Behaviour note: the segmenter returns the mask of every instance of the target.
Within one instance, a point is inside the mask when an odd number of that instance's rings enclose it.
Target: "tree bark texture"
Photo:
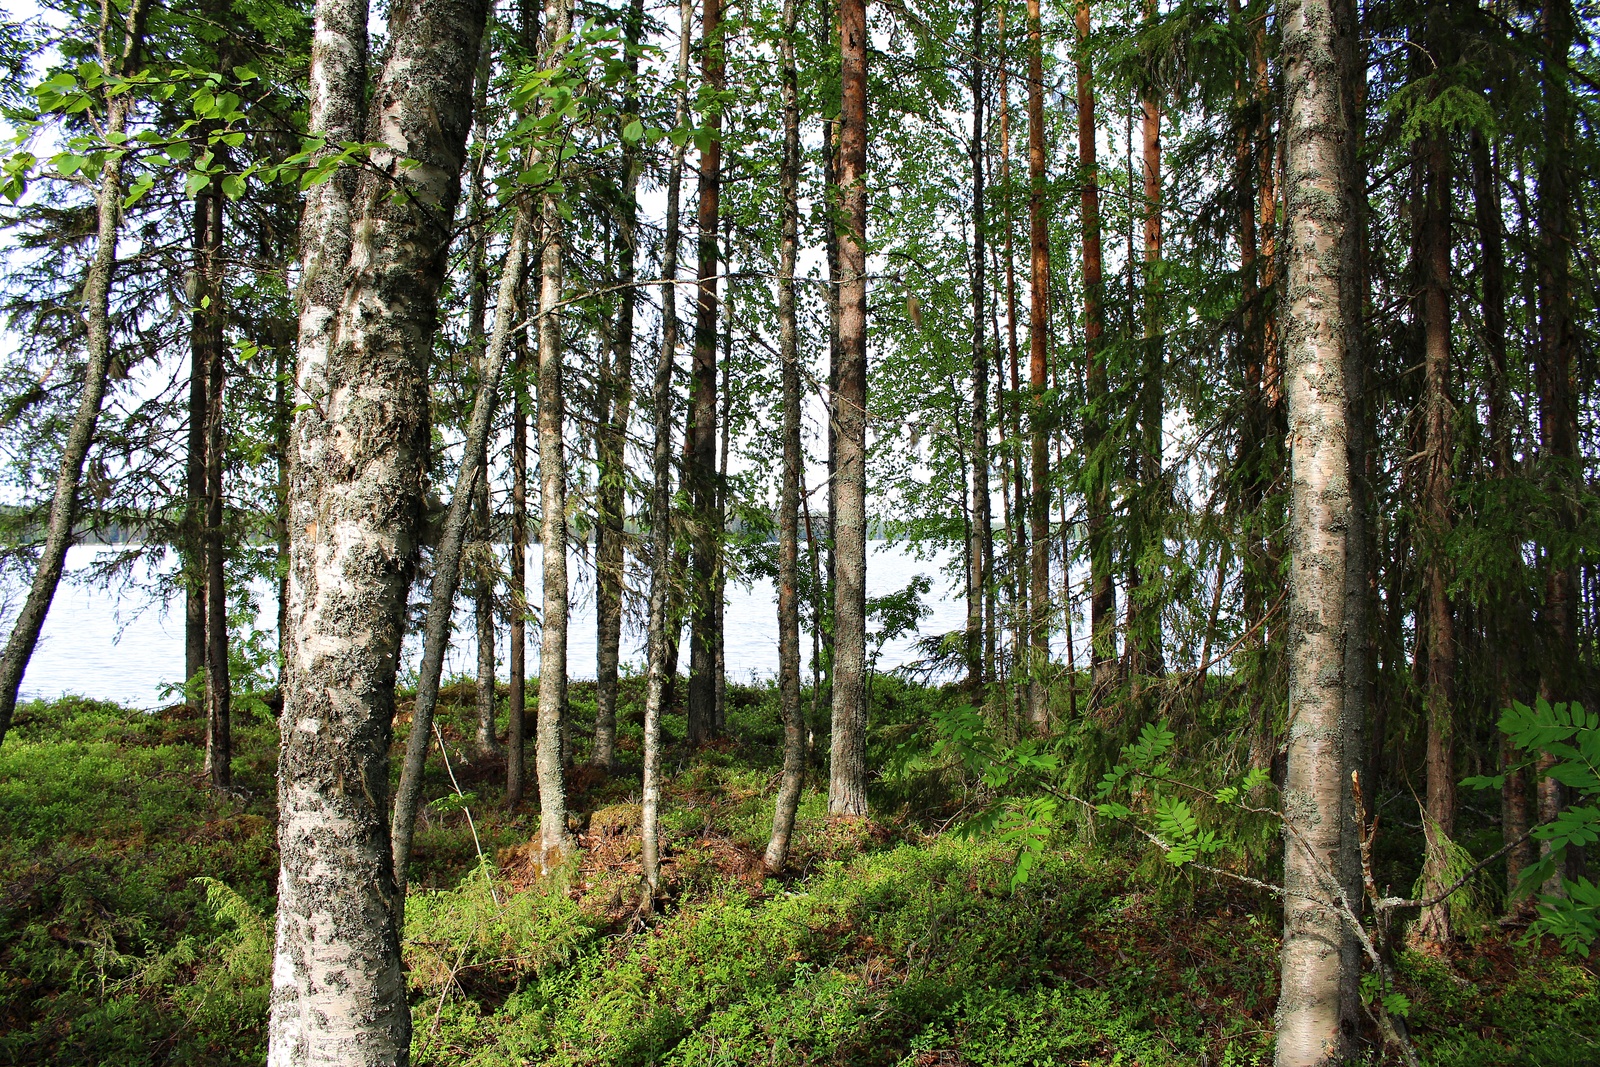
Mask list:
[[[1090,606],[1092,706],[1100,707],[1114,686],[1116,666],[1115,631],[1116,608],[1109,543],[1110,491],[1107,462],[1102,455],[1107,437],[1107,375],[1101,348],[1104,329],[1103,297],[1104,293],[1093,76],[1089,48],[1091,28],[1090,6],[1087,0],[1079,0],[1074,12],[1078,40],[1077,75],[1078,162],[1081,187],[1081,225],[1083,236],[1084,304],[1087,408],[1084,429],[1084,446],[1089,458],[1085,487],[1091,578]]]
[[[1577,416],[1572,385],[1576,341],[1571,308],[1571,152],[1573,137],[1570,94],[1570,59],[1574,30],[1570,0],[1547,0],[1543,6],[1544,58],[1543,82],[1545,146],[1538,177],[1537,210],[1539,231],[1538,304],[1539,338],[1537,362],[1541,456],[1547,491],[1555,502],[1555,525],[1565,542],[1575,526],[1575,502],[1582,476],[1578,453]],[[1577,700],[1575,669],[1577,654],[1577,568],[1566,547],[1547,554],[1540,685],[1540,696],[1553,703]],[[1544,773],[1554,760],[1546,755],[1539,763],[1538,809],[1541,822],[1555,817],[1565,804],[1562,785]],[[1561,894],[1567,859],[1558,857],[1555,870],[1544,886],[1544,893]]]
[[[1455,833],[1454,715],[1456,650],[1455,619],[1449,592],[1446,543],[1452,523],[1453,470],[1452,411],[1450,396],[1451,173],[1449,144],[1443,130],[1435,128],[1417,146],[1418,163],[1423,171],[1423,210],[1419,225],[1418,299],[1424,346],[1424,436],[1421,516],[1424,551],[1424,596],[1427,632],[1426,711],[1426,799],[1424,896],[1440,895],[1452,883],[1446,846]],[[1451,940],[1450,903],[1446,901],[1423,911],[1418,934],[1422,942],[1439,950]],[[1433,4],[1426,16],[1431,23],[1444,19],[1443,5]],[[1429,32],[1436,51],[1449,47],[1439,32]]]
[[[721,175],[721,100],[713,98],[702,120],[707,132],[700,158],[698,222],[698,276],[691,403],[692,449],[689,468],[694,510],[691,609],[691,655],[687,728],[689,743],[697,746],[709,738],[714,728],[716,620],[714,604],[716,562],[721,533],[717,520],[717,460],[718,230]],[[725,84],[720,0],[705,0],[702,18],[702,79],[707,94],[719,94]]]
[[[207,276],[213,261],[210,194],[202,194],[196,198],[194,215],[195,261],[192,269],[191,316],[188,447],[186,459],[186,503],[184,519],[185,667],[186,701],[197,716],[205,711],[204,680],[206,657],[206,555],[205,536],[207,484],[206,450],[207,446],[208,391],[206,377],[209,368],[211,332],[208,328],[209,313],[199,305],[201,296],[208,293]]]
[[[652,405],[655,427],[652,461],[650,572],[651,578],[647,638],[647,666],[641,798],[642,869],[648,892],[654,895],[660,888],[659,810],[660,804],[660,717],[672,664],[668,630],[677,620],[670,595],[672,578],[671,482],[672,378],[678,341],[676,306],[680,202],[685,145],[675,145],[672,151],[666,190],[667,204],[662,274],[666,282],[662,290],[663,336],[652,387]],[[686,90],[693,19],[693,0],[681,0],[675,124],[681,127],[689,118]]]
[[[206,450],[205,581],[206,603],[204,620],[206,633],[205,677],[206,727],[205,770],[213,789],[231,789],[231,690],[228,656],[228,631],[225,557],[223,480],[225,441],[223,422],[223,397],[226,372],[221,299],[223,196],[215,187],[204,196],[208,212],[206,268],[203,277],[208,306],[202,310],[206,337]]]
[[[1031,481],[1030,488],[1030,610],[1028,632],[1029,663],[1027,673],[1029,723],[1036,732],[1048,731],[1048,682],[1050,617],[1049,562],[1049,507],[1050,503],[1049,458],[1050,415],[1046,402],[1050,329],[1050,272],[1048,219],[1045,205],[1046,159],[1045,155],[1041,17],[1039,0],[1028,0],[1028,117],[1030,264],[1030,315],[1029,324]]]
[[[567,542],[561,314],[556,305],[562,300],[564,227],[559,196],[550,190],[542,198],[537,374],[537,408],[541,502],[541,538],[543,591],[536,752],[537,774],[541,808],[540,847],[544,864],[555,867],[571,850],[572,842],[567,830],[564,770],[567,705],[567,634],[568,620]],[[546,68],[559,66],[568,48],[572,14],[567,0],[550,0],[546,29]]]
[[[305,264],[291,486],[290,616],[293,639],[286,666],[279,777],[279,889],[269,1049],[271,1067],[307,1064],[404,1065],[409,1057],[410,1019],[400,955],[399,894],[393,865],[387,803],[395,680],[407,592],[418,543],[428,431],[428,367],[471,110],[471,88],[485,16],[483,0],[424,0],[390,23],[391,48],[367,112],[364,106],[365,2],[321,0],[314,16],[310,126],[313,134],[378,142],[352,204],[338,176],[308,201],[302,223]]]
[[[839,9],[841,64],[841,108],[838,180],[842,220],[839,229],[840,285],[840,352],[838,381],[833,396],[833,422],[837,429],[837,454],[835,536],[834,668],[829,813],[835,817],[866,817],[868,810],[866,787],[866,633],[865,629],[867,325],[866,230],[867,101],[865,0],[842,0]]]
[[[83,389],[63,447],[47,524],[46,540],[26,598],[0,656],[0,744],[4,741],[15,710],[20,686],[62,574],[66,554],[72,540],[83,468],[98,423],[111,359],[109,301],[122,203],[122,157],[113,154],[103,163],[96,199],[96,247],[82,291],[88,354]],[[121,72],[130,75],[139,64],[149,0],[133,0],[126,17],[123,49],[119,61]],[[134,93],[122,93],[107,99],[104,127],[107,136],[120,137],[125,131]],[[107,56],[99,56],[103,69],[112,69]]]
[[[617,207],[619,304],[609,372],[601,382],[602,416],[598,437],[596,579],[597,649],[596,721],[591,764],[609,771],[615,763],[616,714],[626,546],[625,439],[632,406],[632,358],[634,337],[639,163],[636,144],[624,141],[621,154],[621,200]],[[619,129],[636,116],[639,106],[632,81],[638,74],[638,48],[643,32],[643,0],[631,0],[625,27],[630,82]]]
[[[531,220],[525,203],[517,209],[499,288],[493,333],[484,356],[477,393],[463,448],[463,460],[436,548],[423,636],[423,655],[418,676],[412,721],[392,819],[393,867],[402,897],[407,881],[407,865],[440,685],[444,656],[448,648],[456,593],[463,570],[466,533],[480,499],[477,489],[488,477],[484,459],[498,404],[499,388],[512,340],[515,296],[522,279]]]
[[[972,415],[971,560],[967,598],[966,640],[967,688],[975,699],[982,699],[987,680],[986,668],[993,655],[985,656],[985,601],[993,595],[993,561],[988,410],[988,361],[984,332],[986,245],[984,146],[985,129],[984,38],[985,6],[983,0],[976,0],[973,6],[971,88],[973,107],[973,131],[969,153],[972,171],[972,352],[971,357]]]
[[[1342,1061],[1356,1029],[1347,1005],[1343,921],[1337,908],[1344,825],[1349,818],[1344,674],[1347,532],[1350,504],[1345,368],[1350,259],[1349,119],[1344,87],[1355,30],[1346,7],[1321,0],[1292,0],[1282,11],[1288,150],[1288,292],[1284,331],[1291,442],[1290,721],[1288,770],[1283,792],[1286,891],[1276,1054],[1277,1067],[1310,1067]]]
[[[778,522],[778,602],[779,701],[784,730],[784,753],[782,775],[764,862],[767,872],[778,874],[785,866],[806,770],[806,728],[800,699],[800,655],[798,533],[803,458],[801,436],[801,393],[794,275],[798,256],[798,218],[799,124],[798,85],[794,45],[798,0],[784,0],[780,47],[783,136],[780,179],[781,213],[778,291],[779,354],[782,389],[782,468]]]

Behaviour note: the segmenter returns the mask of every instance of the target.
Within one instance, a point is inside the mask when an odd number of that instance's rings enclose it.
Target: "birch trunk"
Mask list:
[[[4,741],[15,711],[20,685],[60,580],[67,550],[72,541],[83,469],[100,414],[111,359],[109,301],[123,197],[121,155],[109,154],[102,167],[96,199],[96,248],[82,292],[88,354],[84,385],[62,452],[48,520],[45,544],[25,601],[0,656],[0,744]],[[121,73],[132,74],[140,59],[149,0],[133,0],[127,15],[123,50],[119,61]],[[125,131],[134,93],[121,93],[107,99],[104,129],[109,137],[120,137]],[[111,70],[108,55],[100,55],[102,69]]]
[[[1351,211],[1348,169],[1353,163],[1345,88],[1355,30],[1347,7],[1324,0],[1294,0],[1282,11],[1288,153],[1288,294],[1284,330],[1291,442],[1291,571],[1289,761],[1283,797],[1286,896],[1276,1054],[1277,1067],[1306,1067],[1341,1062],[1355,1033],[1355,1019],[1347,1013],[1344,941],[1348,935],[1336,906],[1348,805],[1344,638],[1350,493],[1345,374]]]
[[[407,868],[427,751],[430,747],[444,659],[448,647],[455,600],[461,573],[467,527],[480,501],[478,487],[486,478],[484,455],[498,405],[499,388],[512,340],[515,296],[522,279],[530,226],[529,209],[524,203],[518,207],[499,287],[493,333],[483,359],[480,381],[463,448],[463,458],[436,551],[423,637],[424,645],[405,760],[397,790],[392,826],[394,871],[402,896],[407,882]]]
[[[652,462],[651,529],[650,567],[651,579],[647,640],[647,666],[641,806],[642,870],[652,902],[661,885],[658,825],[660,798],[660,717],[671,664],[667,628],[677,620],[671,603],[672,547],[670,485],[672,409],[671,382],[678,342],[676,303],[680,202],[685,143],[673,147],[667,182],[667,203],[662,275],[666,281],[662,291],[663,336],[651,394],[655,428]],[[675,125],[681,129],[688,120],[686,91],[693,17],[693,0],[681,0]]]
[[[564,762],[566,757],[568,596],[566,547],[567,541],[561,317],[557,304],[562,300],[564,227],[560,201],[555,192],[545,192],[542,202],[537,374],[543,589],[536,756],[541,811],[540,846],[544,865],[554,867],[571,851],[572,842],[567,830]],[[567,0],[549,0],[547,23],[546,68],[558,66],[567,50],[572,17]]]
[[[395,1066],[409,1061],[410,1018],[400,954],[399,905],[387,808],[395,680],[408,586],[418,543],[428,439],[428,367],[471,110],[472,78],[485,17],[483,0],[425,0],[390,23],[391,47],[368,114],[365,98],[366,5],[363,0],[320,0],[313,30],[310,127],[315,135],[377,141],[353,204],[342,174],[309,197],[302,222],[304,266],[291,473],[290,646],[285,676],[279,767],[279,887],[268,1063],[274,1067],[308,1064]]]
[[[784,0],[780,48],[783,133],[780,182],[781,224],[778,293],[779,353],[783,408],[782,443],[782,474],[778,520],[778,633],[780,710],[784,727],[784,754],[782,776],[764,862],[767,872],[777,874],[784,870],[806,770],[806,726],[800,704],[800,637],[798,591],[798,539],[800,488],[803,461],[801,437],[801,393],[794,275],[798,253],[798,206],[799,130],[798,85],[794,45],[798,0]]]

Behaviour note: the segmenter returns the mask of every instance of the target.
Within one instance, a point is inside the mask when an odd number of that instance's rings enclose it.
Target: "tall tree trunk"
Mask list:
[[[676,286],[680,232],[680,200],[686,141],[672,148],[666,191],[667,202],[662,270],[662,342],[651,392],[655,430],[652,465],[650,574],[651,578],[647,638],[647,666],[641,799],[642,868],[645,882],[652,901],[661,884],[658,821],[660,798],[660,716],[673,663],[669,655],[669,626],[676,625],[677,617],[671,602],[672,548],[670,485],[672,410],[672,378],[678,341]],[[675,126],[682,129],[688,121],[687,84],[693,20],[693,0],[680,0]]]
[[[721,534],[726,528],[728,486],[727,481],[733,396],[731,374],[732,366],[734,306],[731,282],[723,314],[721,381],[721,413],[718,424],[719,441],[714,499],[715,507],[715,527],[719,534],[716,544],[712,604],[712,653],[713,691],[711,733],[720,737],[726,730],[726,656],[725,627],[727,556],[725,541]],[[724,247],[732,247],[732,219],[725,226]]]
[[[1367,175],[1362,163],[1368,104],[1364,73],[1369,63],[1355,0],[1336,0],[1336,15],[1352,28],[1341,54],[1347,76],[1341,79],[1340,96],[1348,136],[1342,141],[1341,172],[1349,212],[1340,255],[1345,264],[1341,277],[1349,505],[1346,510],[1346,545],[1342,733],[1345,778],[1341,788],[1345,813],[1340,822],[1340,855],[1336,872],[1347,901],[1360,901],[1364,891],[1361,840],[1367,814],[1357,802],[1355,783],[1365,771],[1365,750],[1372,685],[1373,552],[1370,520],[1371,482],[1371,439],[1367,384],[1366,320],[1371,307],[1371,274],[1366,252],[1368,245]],[[1341,943],[1341,1013],[1352,1022],[1361,1014],[1360,979],[1365,962],[1358,938],[1346,924]]]
[[[1425,702],[1427,718],[1426,760],[1425,897],[1441,895],[1452,881],[1446,846],[1454,834],[1456,801],[1454,756],[1455,618],[1449,595],[1446,542],[1452,523],[1453,466],[1452,411],[1450,396],[1451,173],[1449,144],[1443,129],[1435,128],[1417,144],[1417,161],[1423,172],[1423,195],[1417,284],[1424,343],[1424,420],[1422,538],[1425,547],[1423,589],[1428,638]],[[1438,951],[1452,939],[1449,901],[1423,911],[1419,928],[1421,941]],[[1442,5],[1431,4],[1428,14],[1430,44],[1440,55],[1448,46],[1438,24],[1445,16]]]
[[[1488,359],[1488,424],[1490,461],[1494,479],[1507,480],[1514,474],[1510,429],[1510,396],[1507,377],[1508,343],[1505,278],[1504,225],[1499,190],[1499,176],[1487,137],[1475,131],[1471,139],[1475,219],[1479,235],[1484,329]],[[1527,610],[1518,593],[1522,586],[1521,574],[1516,572],[1503,583],[1498,608],[1489,622],[1497,707],[1507,710],[1516,696],[1513,678],[1523,660],[1521,628],[1516,621]],[[1509,738],[1501,742],[1502,796],[1502,835],[1507,845],[1523,837],[1529,828],[1528,782]],[[1533,860],[1531,843],[1525,842],[1507,853],[1507,903],[1513,902],[1522,872]],[[1514,914],[1519,906],[1511,903],[1507,911]]]
[[[101,410],[111,358],[109,301],[122,203],[122,157],[112,153],[102,167],[96,201],[97,232],[95,250],[82,292],[88,354],[83,390],[63,448],[48,520],[46,541],[26,599],[0,655],[0,742],[4,741],[13,716],[22,679],[57,588],[72,539],[83,468]],[[118,64],[123,74],[131,74],[139,64],[149,0],[133,0],[126,17],[123,49]],[[104,131],[111,137],[120,137],[125,131],[133,93],[123,93],[107,99]],[[113,69],[109,55],[100,55],[101,69]]]
[[[473,491],[473,550],[467,555],[474,606],[477,669],[474,693],[476,724],[474,745],[479,755],[492,756],[499,750],[496,734],[495,631],[494,587],[496,578],[487,443],[485,439],[475,460],[481,473]],[[474,88],[474,112],[473,159],[469,158],[469,187],[467,208],[469,256],[468,346],[476,374],[481,378],[487,370],[485,327],[489,281],[487,262],[487,209],[484,167],[487,161],[488,119],[486,101],[491,69],[491,43],[487,33],[480,49]]]
[[[228,658],[228,630],[225,561],[223,478],[226,446],[223,423],[223,407],[225,376],[225,344],[221,303],[223,196],[215,187],[204,196],[208,213],[205,285],[208,306],[203,310],[206,338],[206,512],[205,521],[206,658],[206,736],[205,769],[213,789],[231,789],[231,689]]]
[[[510,462],[512,466],[509,596],[510,606],[508,661],[509,677],[506,755],[507,760],[506,807],[512,811],[521,803],[525,791],[527,594],[526,565],[528,548],[527,515],[528,480],[527,476],[526,331],[519,331],[514,355]],[[526,308],[526,287],[524,279],[518,278],[519,308]]]
[[[866,787],[866,530],[867,280],[866,276],[867,54],[866,0],[840,0],[841,105],[839,163],[840,350],[838,381],[833,397],[833,423],[838,427],[835,533],[834,672],[829,813],[833,817],[866,817],[868,810]]]
[[[395,1065],[409,1060],[410,1018],[400,954],[399,904],[387,808],[394,693],[408,587],[419,538],[428,437],[428,375],[431,347],[471,113],[471,86],[486,12],[483,0],[435,0],[395,13],[387,61],[367,112],[365,101],[366,0],[319,0],[314,22],[309,129],[331,141],[376,141],[352,202],[342,173],[309,194],[302,223],[304,274],[296,395],[304,398],[295,422],[291,493],[290,615],[294,638],[286,670],[279,775],[280,873],[268,1062],[275,1067],[315,1063]]]
[[[970,573],[967,594],[966,642],[967,688],[975,699],[982,699],[987,681],[985,647],[984,605],[993,588],[993,564],[988,415],[988,364],[984,338],[986,239],[984,167],[984,38],[985,0],[975,0],[972,16],[972,62],[970,80],[973,105],[973,131],[969,152],[972,171],[972,216],[973,238],[972,273],[972,452]]]
[[[610,372],[602,382],[604,423],[598,430],[597,540],[596,551],[597,647],[596,721],[591,764],[609,771],[615,764],[616,715],[626,540],[625,443],[632,402],[632,356],[634,333],[639,163],[636,143],[623,139],[621,155],[621,201],[618,207],[618,279],[621,286]],[[618,129],[623,129],[636,117],[639,106],[635,85],[638,72],[638,48],[643,32],[643,0],[631,0],[624,28],[629,82]]]
[[[1084,488],[1087,504],[1087,534],[1090,556],[1091,706],[1101,707],[1115,684],[1115,593],[1112,578],[1109,538],[1110,490],[1103,453],[1107,436],[1107,377],[1101,347],[1104,330],[1101,231],[1097,161],[1094,87],[1089,46],[1091,27],[1089,0],[1079,0],[1074,13],[1078,39],[1077,82],[1078,159],[1080,172],[1084,270],[1084,335],[1086,359],[1087,409],[1084,428],[1084,447],[1091,457]]]
[[[498,391],[512,339],[515,294],[522,281],[531,218],[528,205],[519,204],[498,292],[494,331],[485,354],[477,392],[463,450],[463,461],[436,549],[411,728],[392,818],[393,864],[402,895],[407,881],[407,865],[425,764],[438,697],[444,657],[449,644],[454,603],[461,574],[467,528],[476,509],[477,485],[488,476],[483,461],[498,402]]]
[[[778,603],[779,701],[784,730],[784,754],[782,776],[764,862],[767,872],[780,873],[785,865],[806,771],[806,726],[800,698],[800,639],[798,585],[798,527],[803,460],[801,434],[801,392],[794,274],[798,256],[798,175],[800,159],[798,94],[794,41],[797,17],[796,0],[784,0],[780,47],[783,135],[780,177],[781,212],[778,290],[779,355],[783,410],[782,439],[782,467],[778,521]]]
[[[1571,391],[1576,340],[1571,311],[1570,262],[1572,240],[1570,154],[1573,138],[1570,98],[1570,55],[1573,39],[1573,17],[1569,0],[1546,0],[1543,9],[1543,43],[1544,153],[1536,186],[1539,235],[1538,292],[1539,345],[1537,370],[1540,423],[1540,457],[1549,494],[1556,502],[1556,529],[1568,536],[1576,523],[1572,505],[1582,477],[1578,456],[1577,411]],[[1550,552],[1547,561],[1545,602],[1541,617],[1545,628],[1539,695],[1552,703],[1576,700],[1577,570],[1570,558]],[[1540,821],[1553,819],[1565,805],[1562,786],[1546,773],[1555,760],[1547,755],[1539,762],[1538,801]],[[1561,855],[1543,889],[1546,894],[1562,894],[1567,862]]]
[[[1046,173],[1040,0],[1028,0],[1028,120],[1030,259],[1030,317],[1029,321],[1031,462],[1030,519],[1029,662],[1026,675],[1028,687],[1028,719],[1035,732],[1048,731],[1048,681],[1050,617],[1049,562],[1049,454],[1050,418],[1046,402],[1050,324],[1049,288],[1050,284],[1049,235],[1045,204]]]
[[[1023,669],[1027,661],[1027,587],[1021,576],[1028,557],[1021,444],[1021,396],[1019,362],[1017,294],[1010,172],[1011,138],[1009,96],[1009,76],[999,78],[1000,106],[1001,180],[1004,232],[1004,266],[1006,293],[1007,352],[1011,401],[1009,405],[1009,430],[1004,447],[1009,454],[1009,491],[1006,495],[1006,528],[1010,553],[1008,575],[1013,637],[1013,689],[1017,703],[1016,714],[1021,719],[1022,688],[1017,684],[1024,679]],[[997,28],[1000,44],[999,66],[1006,69],[1007,0],[1000,0]]]
[[[205,710],[204,679],[206,656],[206,521],[207,469],[206,464],[208,401],[206,376],[210,361],[209,350],[208,310],[201,306],[201,299],[211,292],[207,279],[212,260],[211,209],[208,192],[196,197],[194,210],[195,260],[192,270],[191,313],[188,449],[186,460],[186,503],[184,519],[185,653],[186,702],[197,716]]]
[[[552,190],[542,197],[537,376],[543,594],[536,750],[536,762],[541,811],[540,842],[543,863],[554,867],[571,851],[572,842],[567,830],[564,772],[567,735],[567,639],[568,611],[566,494],[563,434],[564,408],[560,303],[563,285],[564,228],[560,197]],[[569,0],[549,0],[546,30],[546,69],[557,68],[570,46],[571,18]]]
[[[721,533],[716,521],[717,321],[718,226],[721,172],[721,102],[716,100],[702,121],[707,132],[700,158],[698,224],[698,279],[691,402],[692,454],[689,468],[694,510],[693,586],[690,596],[691,620],[691,659],[687,729],[691,745],[700,745],[711,735],[714,724],[715,676],[715,564]],[[707,93],[719,93],[725,84],[720,0],[705,0],[702,18],[702,78]]]
[[[1164,363],[1162,292],[1162,152],[1160,135],[1162,111],[1155,86],[1146,84],[1141,94],[1141,133],[1143,196],[1143,291],[1142,295],[1144,359],[1141,393],[1139,461],[1142,482],[1138,494],[1134,563],[1142,595],[1137,606],[1137,623],[1130,634],[1135,648],[1136,675],[1158,677],[1164,673],[1163,638],[1160,605],[1162,574],[1164,514],[1167,502],[1163,465]],[[1157,14],[1154,0],[1146,0],[1147,18],[1153,21]]]
[[[1291,540],[1295,550],[1291,582],[1291,651],[1289,763],[1283,798],[1286,898],[1276,1055],[1277,1067],[1320,1067],[1343,1057],[1356,1028],[1346,1000],[1346,928],[1334,902],[1342,891],[1343,826],[1350,817],[1344,691],[1344,638],[1350,486],[1345,383],[1352,211],[1348,169],[1354,164],[1344,79],[1350,78],[1355,29],[1347,5],[1319,0],[1291,0],[1282,14],[1289,165],[1287,355],[1286,380],[1291,428]]]
[[[526,656],[528,601],[526,566],[528,550],[528,455],[527,422],[528,400],[527,357],[530,346],[529,330],[516,331],[513,374],[511,450],[512,486],[510,525],[510,609],[506,803],[508,811],[520,806],[526,789]],[[541,0],[518,0],[519,40],[523,57],[530,61],[537,55]],[[526,249],[533,218],[526,204],[519,204],[518,213],[524,220],[520,268],[517,273],[514,305],[520,317],[527,315],[529,293]]]

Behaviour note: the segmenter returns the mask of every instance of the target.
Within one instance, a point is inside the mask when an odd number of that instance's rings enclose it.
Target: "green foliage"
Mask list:
[[[1533,830],[1533,836],[1543,844],[1540,859],[1525,870],[1517,892],[1522,896],[1532,895],[1553,876],[1571,847],[1582,847],[1600,840],[1600,714],[1589,712],[1577,703],[1549,703],[1541,697],[1532,708],[1517,702],[1503,713],[1498,726],[1523,757],[1516,766],[1554,779],[1570,789],[1578,801]],[[1546,934],[1556,938],[1569,953],[1586,955],[1600,934],[1600,888],[1585,876],[1563,877],[1561,894],[1538,893],[1538,917],[1530,928],[1530,936]],[[1467,778],[1463,784],[1480,789],[1499,789],[1504,782],[1503,776]]]

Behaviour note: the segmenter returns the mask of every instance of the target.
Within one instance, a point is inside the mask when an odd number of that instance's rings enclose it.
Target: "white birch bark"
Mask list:
[[[1287,278],[1283,332],[1291,457],[1291,521],[1289,751],[1283,798],[1286,896],[1276,1054],[1277,1067],[1306,1067],[1341,1062],[1349,1047],[1356,1021],[1346,1012],[1347,931],[1337,906],[1344,830],[1351,813],[1346,769],[1350,725],[1345,714],[1346,539],[1351,517],[1345,364],[1352,261],[1349,140],[1353,135],[1344,87],[1353,32],[1348,6],[1333,0],[1292,0],[1283,10],[1283,50],[1286,91],[1287,187],[1286,238]]]
[[[279,767],[279,892],[268,1062],[273,1067],[324,1064],[390,1066],[408,1063],[411,1024],[401,959],[387,804],[394,689],[406,597],[417,547],[428,439],[427,370],[470,113],[472,78],[485,16],[485,0],[424,0],[390,16],[391,50],[365,115],[365,0],[320,0],[315,15],[311,129],[335,142],[354,132],[379,143],[353,195],[342,174],[309,199],[302,225],[305,253],[295,422],[291,436],[289,626]]]

